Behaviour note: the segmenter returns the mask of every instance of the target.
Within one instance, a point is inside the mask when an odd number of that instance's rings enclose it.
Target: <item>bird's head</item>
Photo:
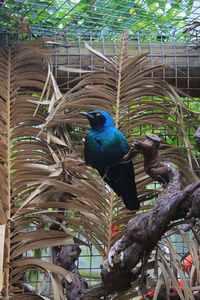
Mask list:
[[[114,123],[112,117],[107,112],[100,110],[92,110],[94,111],[86,112],[81,112],[79,113],[87,117],[90,125],[92,129],[99,130],[104,127],[114,126]]]

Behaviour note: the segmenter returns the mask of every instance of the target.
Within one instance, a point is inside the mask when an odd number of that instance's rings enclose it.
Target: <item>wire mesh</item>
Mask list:
[[[144,43],[138,34],[138,39],[135,40],[129,35],[128,48],[129,55],[133,55],[146,52],[149,52],[150,65],[160,64],[159,63],[167,64],[172,68],[168,69],[164,69],[162,72],[155,74],[155,73],[150,76],[157,76],[162,79],[167,81],[191,96],[195,97],[192,102],[187,96],[183,98],[188,104],[199,103],[200,92],[198,83],[200,79],[199,74],[200,61],[199,59],[200,49],[195,47],[191,44],[173,43],[162,41],[158,43],[151,42],[150,38]],[[61,72],[59,69],[60,66],[68,66],[72,68],[88,69],[95,70],[104,68],[102,61],[97,58],[85,48],[83,39],[79,37],[75,40],[68,37],[68,39],[62,43],[56,39],[58,43],[53,46],[53,60],[55,73],[57,77],[57,80],[63,92],[67,92],[75,82],[71,83],[79,75],[69,72]],[[78,264],[81,273],[88,279],[89,285],[97,283],[100,271],[99,267],[102,260],[96,250],[83,249]],[[102,37],[101,41],[97,41],[91,36],[87,43],[105,55],[106,57],[111,58],[119,54],[121,43],[119,39],[114,38],[110,41]],[[172,239],[175,248],[180,258],[189,251],[184,243],[182,237],[177,233]],[[180,144],[178,133],[171,137],[176,145]],[[162,134],[164,139],[168,136],[167,131]],[[192,137],[192,133],[188,128],[188,133],[190,138]],[[151,260],[154,260],[153,255]]]
[[[149,42],[143,43],[138,36],[138,41],[129,40],[128,45],[128,52],[130,56],[139,53],[148,52],[150,60],[149,64],[152,65],[159,63],[169,64],[172,68],[164,70],[160,73],[155,74],[151,74],[151,76],[157,76],[183,90],[192,96],[196,97],[191,102],[187,96],[185,99],[191,106],[193,102],[199,103],[200,92],[198,84],[194,83],[196,79],[198,83],[200,79],[198,72],[200,62],[199,57],[199,49],[191,45],[186,45],[174,43],[167,43],[164,41],[157,43]],[[80,37],[76,40],[68,38],[67,40],[62,42],[56,38],[57,44],[50,46],[53,50],[53,59],[54,73],[61,88],[63,93],[67,92],[71,88],[74,83],[69,83],[76,78],[78,79],[79,75],[69,72],[61,72],[59,69],[60,66],[66,66],[83,69],[101,69],[104,67],[101,60],[97,58],[85,48],[83,40]],[[78,266],[81,274],[86,278],[90,286],[100,281],[100,265],[102,262],[102,258],[94,246],[90,245],[90,247],[81,246],[82,252],[78,262]],[[92,36],[88,42],[88,43],[107,57],[111,58],[119,54],[121,42],[117,38],[110,41],[102,38],[101,41],[92,40]],[[172,238],[175,249],[181,258],[184,254],[188,252],[188,249],[184,243],[182,237],[178,234]],[[178,134],[169,136],[175,144],[180,145]],[[164,139],[169,137],[167,131],[162,134]],[[189,129],[188,133],[190,138],[193,136]],[[154,260],[153,255],[151,260]]]
[[[61,65],[83,69],[99,69],[103,68],[102,62],[84,48],[84,40],[108,57],[113,57],[119,53],[121,36],[124,30],[129,30],[129,37],[128,50],[130,55],[146,52],[149,52],[150,64],[163,63],[170,65],[170,69],[152,75],[167,81],[191,96],[199,103],[200,93],[200,51],[198,44],[200,37],[199,31],[200,27],[200,5],[199,1],[162,1],[156,2],[152,0],[138,0],[134,2],[130,0],[90,0],[86,1],[80,0],[45,1],[41,0],[36,2],[31,0],[1,0],[0,5],[0,26],[1,30],[0,35],[1,44],[6,46],[15,41],[31,39],[42,37],[49,37],[58,44],[52,46],[54,73],[63,93],[68,91],[74,83],[69,83],[78,76],[72,73],[63,73],[58,69]],[[85,276],[90,285],[99,281],[99,269],[102,259],[92,244],[90,248],[82,246],[82,253],[78,262],[80,273]],[[37,274],[34,279],[33,272],[31,282],[38,288],[43,280],[42,274]],[[178,251],[183,255],[187,250],[180,239],[175,239]],[[51,294],[50,282],[46,288],[46,294]],[[178,146],[178,136],[173,136]],[[47,255],[44,259],[48,259],[51,255]]]
[[[199,37],[199,21],[200,4],[198,0],[173,0],[169,2],[165,0],[154,1],[154,0],[70,0],[55,1],[51,0],[42,0],[38,1],[30,0],[1,0],[0,3],[0,22],[2,41],[7,42],[8,35],[10,40],[17,39],[22,39],[41,37],[54,37],[55,35],[59,38],[66,39],[67,37],[76,38],[80,37],[85,40],[88,40],[92,34],[94,39],[101,40],[103,37],[107,39],[119,38],[124,30],[128,30],[135,40],[139,34],[141,40],[162,41],[174,42],[181,41],[190,41],[194,36]]]
[[[138,37],[137,41],[133,41],[129,35],[128,50],[129,55],[135,55],[141,53],[149,53],[149,65],[165,64],[171,67],[150,75],[155,76],[160,78],[180,89],[187,94],[193,97],[200,97],[200,71],[199,73],[200,65],[200,48],[197,48],[192,45],[179,43],[168,43],[164,42],[154,43],[150,41],[143,43],[139,36]],[[64,92],[72,87],[71,81],[78,76],[73,73],[69,73],[58,70],[60,66],[68,66],[72,68],[88,69],[90,70],[101,69],[104,67],[101,60],[96,57],[85,48],[84,41],[80,38],[76,40],[68,39],[67,40],[57,44],[53,46],[53,60],[55,73],[59,84],[60,84]],[[95,49],[99,51],[109,58],[113,57],[119,54],[121,43],[117,38],[110,41],[103,39],[100,41],[96,41],[91,38],[87,43]]]

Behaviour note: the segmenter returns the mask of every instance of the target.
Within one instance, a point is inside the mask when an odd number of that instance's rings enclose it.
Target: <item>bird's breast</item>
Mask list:
[[[101,168],[106,167],[120,161],[124,155],[128,152],[129,147],[127,141],[122,136],[118,134],[118,131],[107,130],[107,131],[96,132],[94,131],[90,132],[86,137],[85,144],[85,160],[87,164],[95,168]]]

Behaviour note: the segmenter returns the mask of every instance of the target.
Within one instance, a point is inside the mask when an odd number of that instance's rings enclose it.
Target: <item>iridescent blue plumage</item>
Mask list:
[[[115,191],[118,196],[121,196],[127,208],[131,210],[139,209],[140,205],[137,196],[137,192],[135,183],[135,179],[132,161],[131,162],[121,163],[122,159],[129,149],[128,143],[125,137],[114,125],[114,123],[111,117],[107,112],[100,110],[97,110],[86,113],[81,113],[88,118],[91,128],[86,136],[84,152],[86,164],[90,165],[98,171],[108,185]]]

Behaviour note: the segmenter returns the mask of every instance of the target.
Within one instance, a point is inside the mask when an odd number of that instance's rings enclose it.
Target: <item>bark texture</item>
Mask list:
[[[147,262],[150,254],[162,236],[168,230],[171,221],[187,217],[188,213],[194,217],[200,217],[200,179],[184,188],[179,171],[174,165],[163,160],[159,153],[159,149],[160,141],[159,137],[153,134],[147,134],[145,141],[135,141],[129,153],[124,158],[124,160],[129,160],[138,153],[142,153],[144,157],[144,166],[146,173],[163,186],[163,192],[159,194],[156,200],[156,205],[148,211],[133,218],[128,223],[124,235],[114,244],[109,253],[108,258],[101,266],[101,272],[102,282],[94,287],[84,291],[84,284],[74,263],[80,253],[78,248],[71,248],[64,247],[60,256],[61,265],[72,273],[73,284],[65,283],[65,287],[68,294],[68,299],[99,299],[103,296],[109,295],[115,292],[119,292],[124,291],[131,287],[134,281],[138,280],[139,277],[143,278],[144,266]],[[200,149],[200,130],[198,129],[195,135],[197,145]],[[142,266],[138,267],[138,262],[142,262]]]
[[[79,272],[77,267],[75,263],[79,256],[81,252],[81,249],[76,245],[66,245],[62,247],[58,257],[58,263],[64,268],[69,271],[71,276],[72,282],[70,283],[64,279],[63,283],[63,287],[64,287],[66,291],[66,295],[68,300],[79,300],[84,299],[84,290],[86,286],[86,285]]]

